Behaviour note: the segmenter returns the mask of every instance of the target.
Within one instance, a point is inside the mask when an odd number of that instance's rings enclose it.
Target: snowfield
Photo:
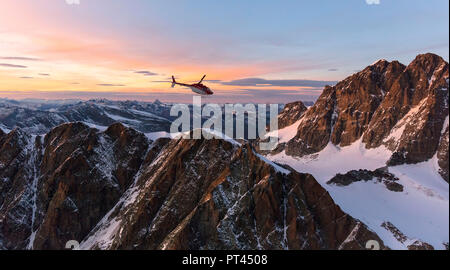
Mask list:
[[[373,149],[366,149],[364,144],[359,140],[351,145],[341,148],[330,143],[321,152],[299,158],[286,155],[284,151],[275,155],[267,155],[268,159],[281,164],[287,164],[299,172],[312,174],[323,187],[327,190],[338,205],[347,213],[363,222],[372,230],[377,233],[384,243],[392,249],[404,249],[417,240],[421,240],[430,244],[436,249],[445,249],[444,243],[449,243],[449,186],[438,173],[437,157],[435,157],[423,163],[390,167],[388,171],[400,179],[398,183],[404,186],[403,192],[394,192],[387,189],[384,185],[374,181],[362,181],[353,183],[347,186],[330,185],[326,183],[338,173],[345,173],[351,170],[367,169],[372,170],[385,166],[386,162],[393,153],[383,146]],[[406,236],[408,240],[400,241],[391,232],[381,225],[386,222],[390,222]],[[285,128],[281,133],[288,130],[295,130],[292,128]],[[286,138],[291,135],[285,134]]]
[[[303,118],[302,118],[293,124],[282,129],[271,131],[265,134],[265,138],[272,137],[278,137],[279,141],[279,143],[286,143],[290,140],[296,136],[297,130],[299,126],[303,120]]]

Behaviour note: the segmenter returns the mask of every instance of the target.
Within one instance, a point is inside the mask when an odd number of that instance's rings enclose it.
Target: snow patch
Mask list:
[[[375,65],[381,62],[387,62],[387,60],[385,59],[380,59],[371,64],[371,66]]]
[[[169,121],[169,120],[165,118],[149,112],[141,111],[132,109],[128,110],[133,113],[138,115],[147,117],[161,120],[165,121]]]
[[[407,124],[412,122],[412,119],[416,119],[420,121],[416,122],[419,125],[423,125],[417,127],[418,129],[422,128],[422,127],[425,122],[419,114],[421,110],[422,107],[426,105],[427,99],[428,98],[424,98],[419,104],[409,110],[408,112],[403,118],[398,121],[396,125],[392,128],[390,134],[382,141],[385,143],[394,143],[394,145],[393,149],[397,148],[398,145],[407,125]]]
[[[240,146],[243,145],[232,138],[229,137],[222,133],[212,129],[208,129],[202,128],[202,131],[209,133],[214,136],[218,138],[222,139],[233,144],[234,145]]]
[[[299,158],[286,155],[285,151],[275,155],[266,156],[271,160],[281,164],[286,164],[291,166],[299,172],[306,172],[320,176],[327,181],[333,177],[338,173],[345,173],[351,170],[364,169],[374,170],[384,166],[393,153],[384,146],[372,149],[367,149],[361,138],[350,146],[342,147],[336,146],[330,142],[323,150],[317,153],[309,155]]]
[[[0,124],[0,128],[3,132],[7,134],[11,132],[11,130],[7,128],[7,127],[2,124]]]
[[[282,129],[278,130],[277,129],[278,135],[279,143],[285,143],[289,141],[296,136],[299,125],[302,123],[303,119],[303,116],[302,118],[293,124]],[[265,138],[273,137],[276,136],[276,131],[272,131],[265,134]]]
[[[115,115],[105,112],[104,111],[105,115],[114,120],[122,123],[123,122],[128,123],[126,122],[130,123],[139,124],[140,122],[140,121],[123,117],[121,116]]]
[[[171,133],[165,132],[166,131],[161,131],[159,132],[145,133],[145,135],[149,140],[154,141],[155,141],[160,138],[172,138],[172,137]]]
[[[286,175],[291,173],[290,172],[290,171],[282,167],[271,161],[265,157],[253,151],[256,156],[263,161],[268,164],[272,166],[276,171]]]
[[[115,218],[111,220],[108,220],[110,212],[105,217],[100,223],[102,225],[102,229],[98,230],[90,237],[84,241],[80,245],[80,250],[87,250],[92,248],[95,246],[101,249],[105,249],[109,247],[112,243],[118,231],[119,231],[121,222]]]
[[[107,130],[108,127],[106,126],[97,125],[89,122],[83,121],[82,123],[88,126],[88,127],[98,129],[98,130],[103,132]]]
[[[330,194],[336,203],[347,213],[363,222],[383,240],[386,245],[393,249],[406,249],[408,244],[399,242],[391,233],[381,226],[384,222],[389,221],[411,239],[419,239],[432,245],[436,249],[444,249],[443,243],[449,242],[449,186],[438,173],[436,157],[420,164],[402,165],[390,167],[389,171],[399,178],[398,183],[404,186],[404,192],[390,192],[385,186],[372,182],[356,182],[344,187],[325,184],[338,173],[345,173],[351,170],[365,169],[372,170],[385,166],[386,161],[390,158],[392,152],[383,146],[373,149],[366,149],[361,139],[351,145],[340,148],[330,143],[321,152],[299,158],[286,155],[284,151],[278,154],[266,156],[271,160],[281,164],[287,164],[299,172],[312,174],[317,180]]]

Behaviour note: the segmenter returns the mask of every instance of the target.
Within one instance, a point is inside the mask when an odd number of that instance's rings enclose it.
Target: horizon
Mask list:
[[[52,104],[52,102],[56,103],[67,104],[73,104],[81,102],[100,102],[104,101],[111,102],[127,102],[150,103],[160,103],[169,105],[178,104],[186,104],[190,105],[193,104],[193,100],[190,101],[178,102],[162,101],[158,99],[150,100],[124,99],[93,98],[89,99],[69,98],[64,99],[58,98],[52,98],[48,99],[44,98],[22,98],[20,99],[16,98],[0,97],[0,102],[8,102],[31,103],[42,104],[47,103]],[[199,96],[202,100],[202,107],[203,105],[212,104],[224,105],[227,104],[232,104],[235,102],[220,102],[216,103],[210,102],[203,102],[205,98],[204,96]],[[308,101],[296,100],[298,101],[302,101],[308,107],[315,103],[315,101]],[[243,104],[257,104],[259,103],[253,102],[240,102]],[[285,105],[288,103],[276,103],[274,104],[281,105]],[[264,103],[268,105],[274,103]]]
[[[224,3],[176,1],[128,1],[125,5],[119,0],[78,1],[18,0],[5,0],[0,11],[0,98],[9,98],[17,100],[30,98],[51,100],[64,99],[88,100],[93,99],[152,101],[157,99],[168,103],[192,101],[191,90],[181,87],[170,88],[169,76],[173,74],[178,80],[189,83],[198,81],[203,74],[207,74],[205,82],[216,94],[212,97],[203,99],[210,103],[286,103],[299,100],[314,102],[321,93],[324,86],[342,80],[380,59],[397,60],[407,65],[419,54],[432,52],[448,61],[449,35],[449,2],[444,0],[420,1],[377,1],[355,0],[343,2],[329,1],[324,4],[289,1],[278,2],[260,1],[256,4],[234,1]],[[344,12],[350,12],[352,16],[341,17]]]

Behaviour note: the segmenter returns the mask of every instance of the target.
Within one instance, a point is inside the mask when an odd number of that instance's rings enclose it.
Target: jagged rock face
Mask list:
[[[335,110],[337,118],[333,120],[334,124],[333,131],[331,135],[331,142],[336,145],[345,146],[349,145],[361,137],[366,130],[375,111],[394,82],[405,68],[403,65],[396,61],[390,63],[382,60],[342,81],[335,86],[337,103]]]
[[[53,130],[45,138],[45,151],[41,167],[42,175],[38,202],[42,204],[42,209],[47,209],[37,233],[34,248],[41,249],[61,248],[68,240],[80,238],[88,234],[91,229],[107,212],[117,201],[130,184],[141,163],[148,146],[146,138],[141,134],[120,124],[111,125],[104,133],[99,134],[94,130],[80,124],[74,124],[68,127],[64,126]],[[55,230],[55,225],[61,229]]]
[[[0,224],[0,229],[3,235],[2,240],[4,249],[17,249],[32,248],[39,249],[61,249],[68,240],[83,238],[118,200],[124,191],[128,188],[141,164],[148,147],[148,143],[145,136],[120,124],[111,125],[105,132],[101,133],[80,123],[71,123],[59,126],[46,135],[42,145],[37,145],[38,139],[34,148],[30,146],[30,141],[18,141],[11,147],[15,152],[19,152],[17,164],[20,169],[6,176],[7,182],[19,182],[20,191],[12,188],[8,193],[2,190],[1,194],[13,201],[2,203],[0,212],[4,221]],[[0,160],[14,155],[2,150],[0,156]],[[13,199],[18,195],[23,196],[21,202],[17,203]],[[14,167],[8,166],[8,170],[0,170],[0,174],[8,173]],[[6,142],[3,147],[10,145]]]
[[[326,86],[323,92],[314,105],[307,110],[301,117],[296,136],[286,144],[286,153],[289,155],[301,156],[317,152],[324,148],[330,140],[330,135],[335,117],[336,97],[336,92],[334,87]]]
[[[30,136],[18,129],[16,129],[7,134],[0,136],[0,249],[18,249],[26,247],[31,232],[31,228],[33,209],[32,201],[34,197],[33,186],[36,182],[37,170],[40,160],[39,154],[41,147],[41,141],[40,137]]]
[[[361,138],[367,148],[374,148],[383,145],[394,153],[388,165],[423,162],[429,159],[437,152],[443,130],[445,120],[449,113],[448,100],[448,80],[449,76],[448,63],[438,56],[433,54],[424,54],[417,56],[413,62],[406,67],[396,61],[390,62],[381,60],[363,70],[349,77],[332,87],[327,86],[315,104],[304,113],[299,122],[296,136],[287,143],[285,150],[288,155],[302,156],[318,152],[324,148],[329,142],[339,146],[347,146]],[[445,165],[445,156],[445,151],[441,150],[441,164]]]
[[[307,109],[307,107],[301,101],[297,101],[295,102],[289,103],[284,106],[283,110],[279,113],[278,118],[278,125],[279,129],[289,126],[293,124],[300,119],[300,118]]]
[[[385,143],[392,151],[397,152],[392,164],[406,163],[414,163],[426,160],[432,157],[437,149],[445,119],[448,114],[448,64],[441,57],[432,54],[418,55],[415,60],[409,65],[396,81],[374,114],[368,130],[364,135],[363,140],[369,148],[377,147]]]
[[[323,149],[330,141],[336,145],[344,146],[349,145],[361,137],[368,126],[373,114],[378,107],[386,93],[399,75],[403,71],[405,67],[398,62],[380,61],[351,76],[332,87],[326,87],[314,106],[307,111],[301,119],[297,134],[290,143],[288,143],[287,153],[291,155],[296,155],[300,156],[317,152]]]
[[[43,138],[29,135],[19,130],[0,135],[0,176],[2,180],[0,184],[0,249],[63,249],[68,240],[82,241],[82,247],[119,249],[364,249],[368,240],[382,241],[362,223],[343,212],[312,176],[291,171],[265,161],[249,146],[223,140],[180,140],[159,139],[149,147],[147,138],[142,134],[118,124],[112,125],[103,133],[79,123],[68,123],[55,128]]]
[[[439,172],[444,179],[448,182],[449,182],[449,132],[448,119],[447,121],[447,126],[441,138],[437,152],[438,164],[440,168]]]
[[[366,241],[370,239],[382,241],[363,224],[343,212],[311,175],[290,172],[284,169],[278,169],[290,174],[283,174],[257,156],[249,145],[240,146],[223,140],[180,140],[171,141],[163,147],[158,157],[146,159],[136,183],[131,189],[82,243],[82,248],[105,249],[311,249],[364,249]]]

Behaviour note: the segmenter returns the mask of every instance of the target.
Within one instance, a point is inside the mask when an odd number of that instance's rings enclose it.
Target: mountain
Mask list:
[[[5,99],[0,101],[0,128],[7,130],[11,130],[18,127],[22,130],[32,134],[42,135],[48,132],[53,128],[61,124],[69,122],[83,122],[93,127],[104,129],[116,122],[120,122],[126,125],[144,133],[151,133],[164,131],[169,132],[171,122],[174,118],[170,116],[170,111],[171,105],[162,103],[158,101],[153,102],[121,101],[111,101],[103,99],[84,101],[59,101],[30,100],[18,101]]]
[[[68,240],[80,241],[82,249],[365,249],[369,240],[376,240],[382,249],[449,249],[448,122],[448,63],[435,54],[419,55],[407,66],[395,61],[380,60],[332,86],[326,86],[315,104],[307,107],[299,100],[279,108],[279,145],[274,151],[258,151],[257,140],[210,139],[191,140],[166,136],[170,121],[170,104],[104,100],[51,102],[1,100],[0,108],[0,249],[62,249]]]
[[[340,147],[348,146],[361,139],[367,149],[384,146],[393,152],[388,164],[393,165],[423,162],[433,157],[439,148],[441,174],[448,182],[448,162],[448,152],[444,146],[439,147],[440,142],[445,146],[445,132],[448,128],[448,116],[449,112],[448,101],[448,81],[449,71],[448,63],[438,56],[433,54],[423,54],[416,57],[413,62],[406,67],[397,61],[389,62],[385,60],[381,60],[356,73],[333,86],[327,86],[315,104],[305,112],[301,109],[302,117],[295,123],[296,127],[295,134],[292,133],[285,147],[286,154],[299,157],[319,152],[325,148],[329,142]]]
[[[432,54],[418,55],[415,60],[400,74],[375,112],[367,130],[364,135],[363,140],[370,149],[385,144],[394,154],[390,164],[415,163],[430,159],[436,153],[442,132],[445,128],[444,123],[448,122],[449,109],[448,105],[449,73],[448,64],[439,56]]]
[[[350,144],[359,138],[363,133],[369,124],[371,117],[381,102],[385,93],[385,89],[389,89],[398,74],[403,70],[404,66],[397,62],[389,63],[386,61],[378,61],[378,62],[351,76],[333,86],[327,86],[316,102],[304,115],[298,122],[297,134],[287,145],[286,153],[299,156],[317,152],[321,150],[331,141],[333,144],[345,146]]]
[[[300,119],[300,118],[307,109],[307,108],[302,101],[297,101],[290,103],[286,104],[278,116],[278,128],[282,129],[293,124]]]
[[[0,187],[0,244],[6,249],[23,249],[34,245],[41,248],[52,247],[67,237],[75,237],[88,233],[90,228],[96,224],[98,217],[105,214],[114,204],[130,184],[141,163],[148,146],[147,138],[142,134],[118,124],[112,125],[104,133],[80,123],[63,124],[54,129],[44,137],[29,135],[19,129],[14,130],[0,138],[0,177],[2,181]]]
[[[172,122],[178,117],[171,116],[170,111],[173,104],[167,103],[163,103],[158,100],[154,102],[122,101],[113,101],[105,99],[95,99],[87,101],[73,100],[20,100],[0,99],[0,129],[6,131],[10,131],[17,127],[26,132],[35,135],[41,135],[45,134],[55,127],[64,123],[73,122],[81,122],[91,127],[104,130],[114,123],[121,123],[145,134],[151,138],[163,134],[169,136],[170,127]],[[246,127],[243,138],[248,139],[248,128],[258,129],[258,122],[249,121],[249,114],[244,114],[244,123]],[[192,104],[186,104],[190,112],[190,121],[193,122],[193,108]],[[267,108],[266,117],[266,123],[270,122],[270,110]],[[225,117],[223,114],[222,119],[222,132],[225,133]],[[234,132],[236,133],[236,117],[234,114],[233,119]],[[204,115],[201,120],[202,124],[210,118]],[[284,104],[278,104],[278,111],[283,110]],[[225,104],[220,105],[223,112]],[[255,106],[256,113],[259,106]],[[206,104],[202,104],[203,109]]]
[[[240,144],[230,139],[195,140],[163,138],[150,142],[145,135],[121,124],[115,124],[102,131],[78,122],[63,124],[53,129],[43,137],[28,134],[18,129],[0,135],[0,195],[0,249],[63,249],[68,240],[80,240],[82,248],[91,249],[364,249],[367,240],[377,240],[385,248],[381,239],[361,222],[344,213],[312,176],[281,167],[256,153],[249,144]]]
[[[295,122],[278,130],[280,143],[276,151],[264,153],[269,160],[292,167],[299,172],[312,174],[346,212],[362,221],[382,238],[386,245],[395,249],[408,249],[420,242],[424,248],[431,246],[440,249],[448,247],[449,209],[448,168],[448,104],[449,74],[448,63],[438,56],[430,53],[419,55],[407,66],[395,61],[380,60],[332,86],[326,86],[315,104],[306,110],[302,109],[290,113]],[[286,115],[278,117],[282,122]],[[406,237],[396,237],[401,234]]]

